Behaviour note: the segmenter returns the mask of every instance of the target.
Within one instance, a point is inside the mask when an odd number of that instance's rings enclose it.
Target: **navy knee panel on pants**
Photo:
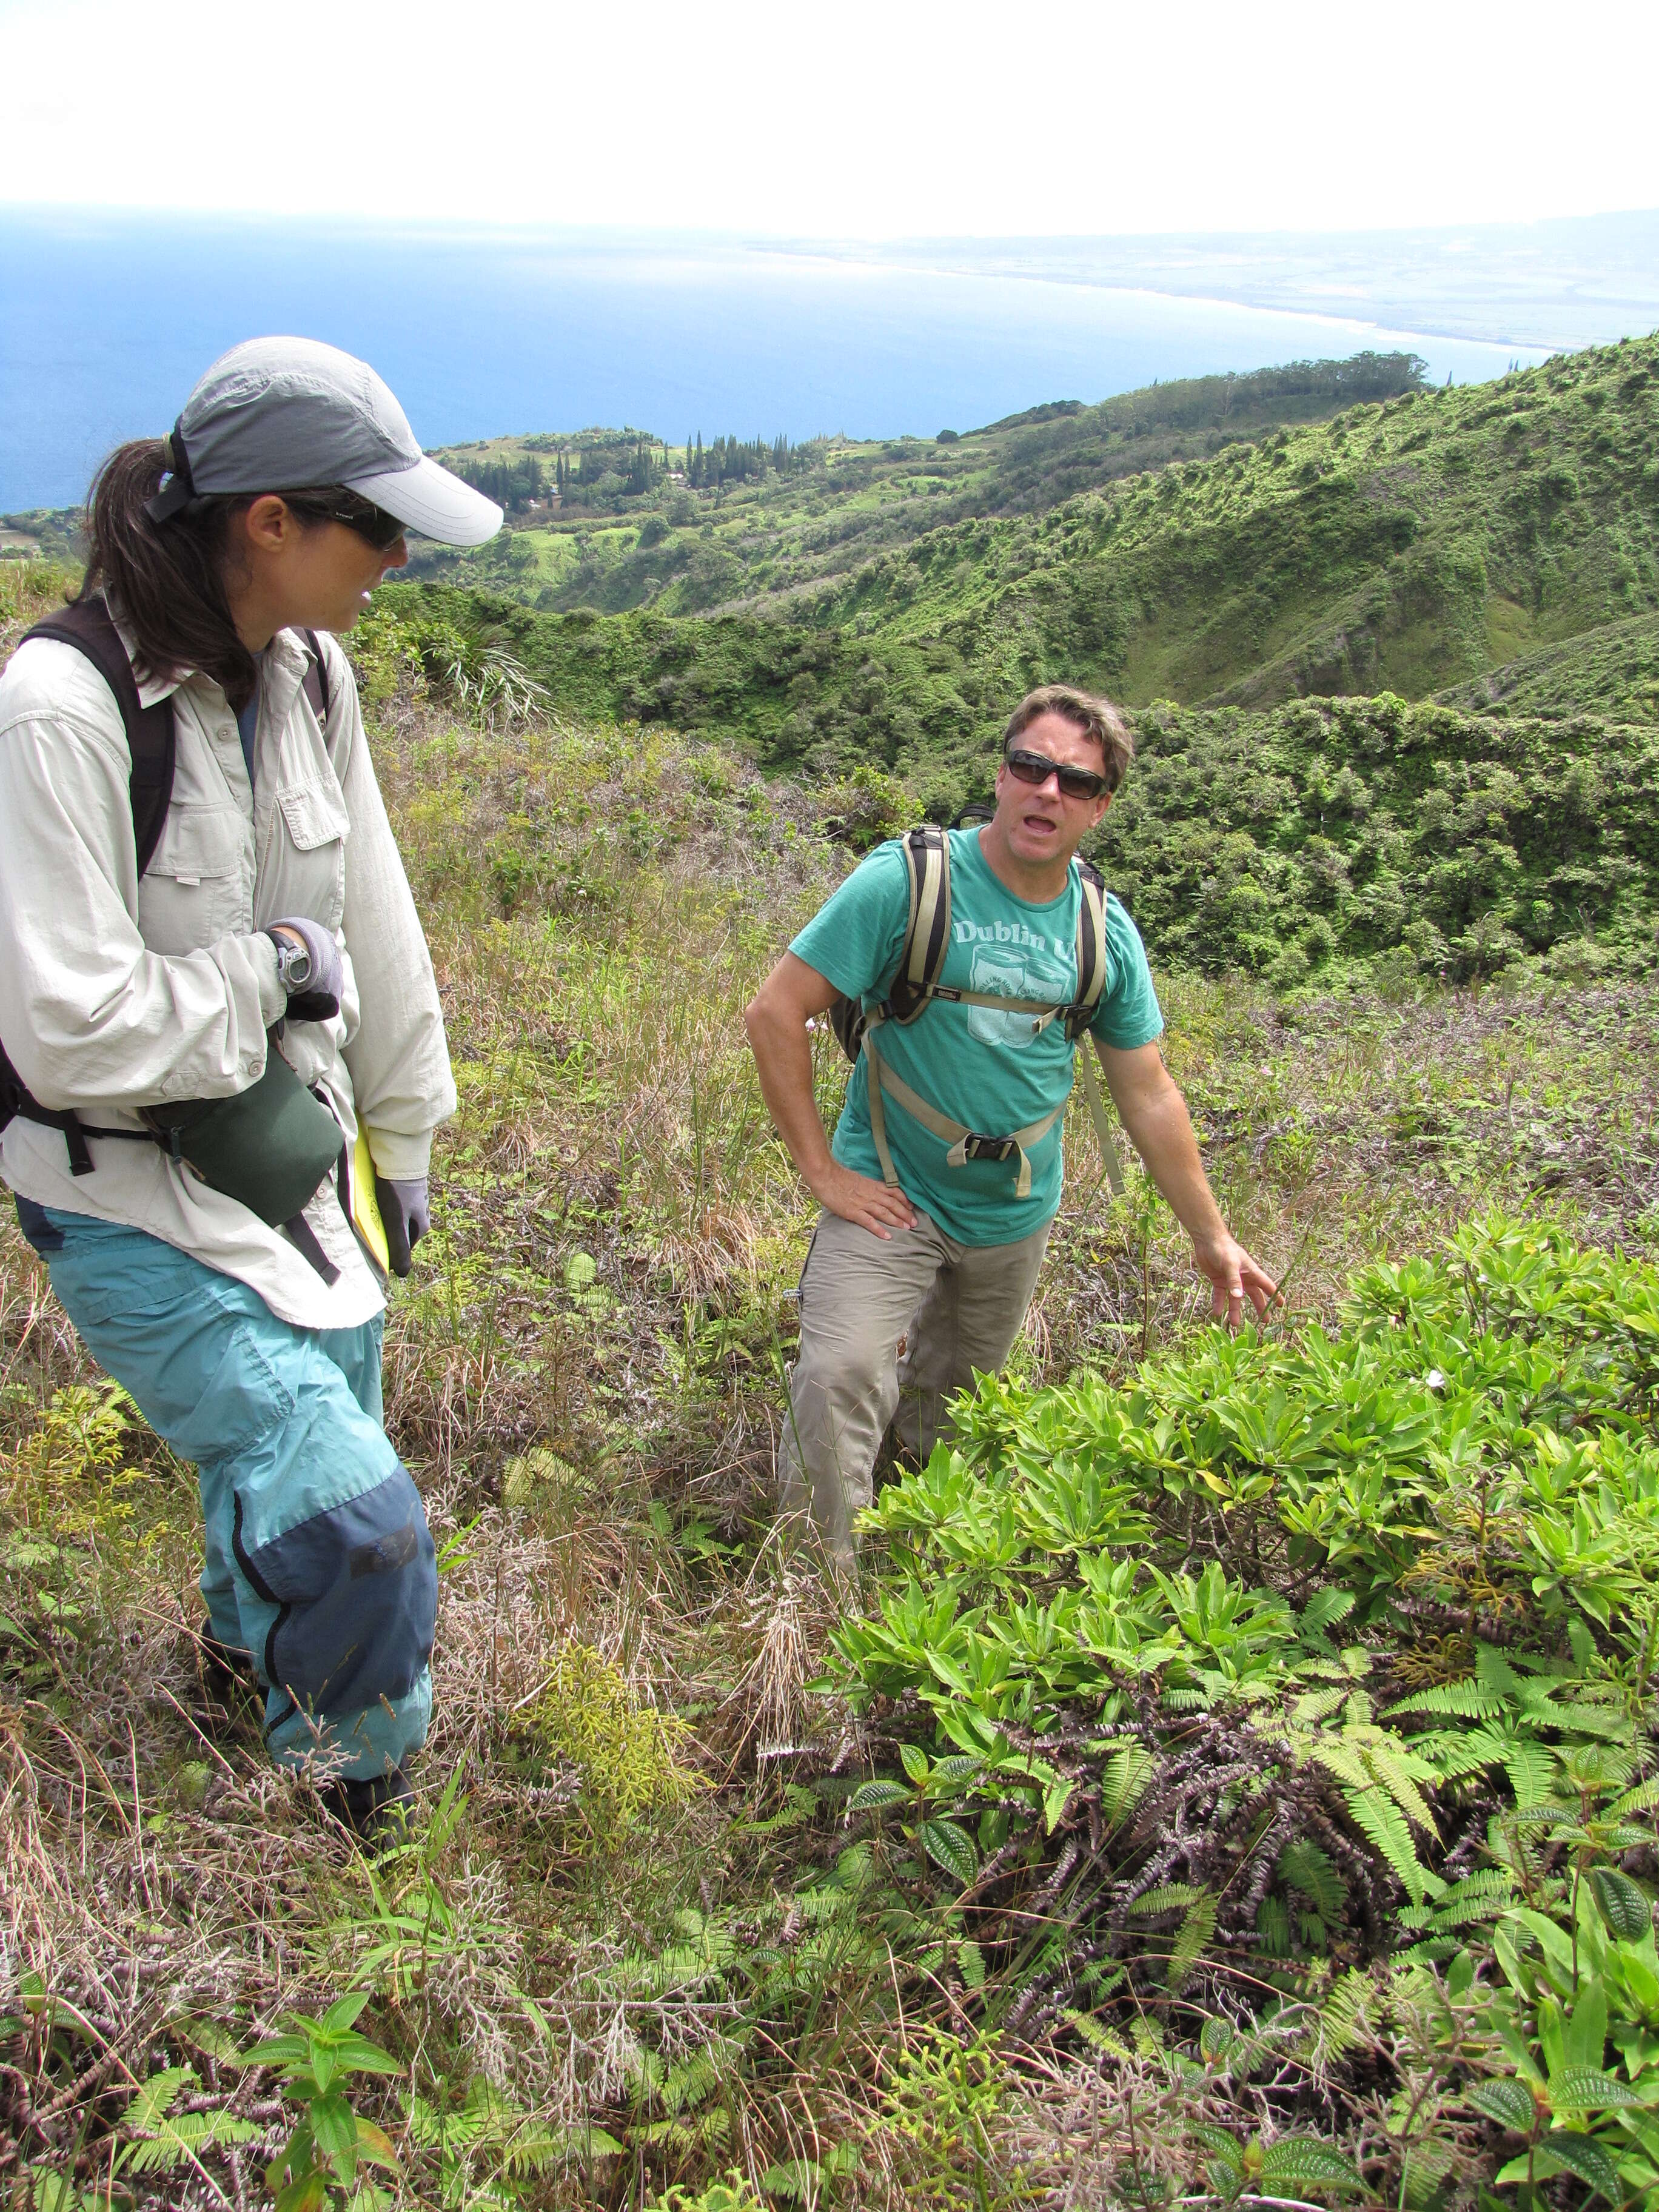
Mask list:
[[[266,1681],[290,1696],[301,1710],[325,1716],[406,1696],[430,1661],[438,1597],[435,1550],[413,1481],[402,1467],[373,1490],[320,1512],[250,1551],[244,1541],[242,1503],[235,1498],[232,1540],[236,1561],[255,1591],[277,1609],[258,1656]]]

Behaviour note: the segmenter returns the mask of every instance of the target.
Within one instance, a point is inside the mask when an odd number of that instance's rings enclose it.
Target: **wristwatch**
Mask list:
[[[302,944],[296,943],[286,936],[269,932],[276,949],[276,971],[281,987],[289,996],[305,989],[312,978],[313,964],[310,951]]]

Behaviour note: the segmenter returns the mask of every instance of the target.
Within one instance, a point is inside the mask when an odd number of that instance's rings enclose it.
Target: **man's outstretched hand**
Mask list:
[[[825,1209],[864,1228],[884,1240],[890,1239],[893,1230],[915,1227],[915,1212],[902,1190],[832,1162],[811,1187]]]
[[[1194,1270],[1211,1283],[1212,1318],[1224,1322],[1230,1330],[1237,1330],[1243,1322],[1245,1299],[1249,1298],[1259,1319],[1279,1294],[1276,1283],[1236,1240],[1227,1234],[1212,1243],[1194,1245]]]

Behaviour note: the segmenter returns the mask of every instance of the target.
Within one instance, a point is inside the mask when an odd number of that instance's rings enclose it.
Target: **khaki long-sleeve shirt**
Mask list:
[[[400,1179],[426,1174],[432,1133],[456,1103],[432,963],[374,775],[351,671],[337,643],[324,638],[330,713],[320,727],[301,688],[308,655],[295,635],[279,632],[265,654],[251,785],[234,713],[219,686],[202,675],[139,685],[143,705],[173,695],[177,754],[171,805],[150,867],[138,879],[129,788],[131,756],[115,698],[84,655],[55,640],[24,643],[0,678],[0,1038],[34,1098],[96,1125],[141,1128],[136,1108],[240,1092],[263,1073],[268,1030],[285,1012],[268,924],[304,914],[335,931],[344,951],[342,1013],[326,1024],[288,1023],[280,1048],[303,1081],[325,1091],[350,1142],[362,1119],[377,1171]],[[382,1288],[326,1179],[305,1215],[340,1278],[329,1285],[288,1238],[148,1143],[91,1139],[94,1173],[75,1177],[61,1133],[18,1117],[0,1139],[0,1168],[14,1190],[45,1206],[137,1226],[252,1286],[278,1316],[302,1328],[354,1327],[381,1310]]]

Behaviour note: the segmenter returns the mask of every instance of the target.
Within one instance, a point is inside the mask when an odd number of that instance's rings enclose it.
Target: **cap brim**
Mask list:
[[[495,534],[503,522],[502,508],[431,459],[425,457],[406,470],[346,479],[347,488],[370,501],[424,536],[438,542],[464,547],[480,545]]]

